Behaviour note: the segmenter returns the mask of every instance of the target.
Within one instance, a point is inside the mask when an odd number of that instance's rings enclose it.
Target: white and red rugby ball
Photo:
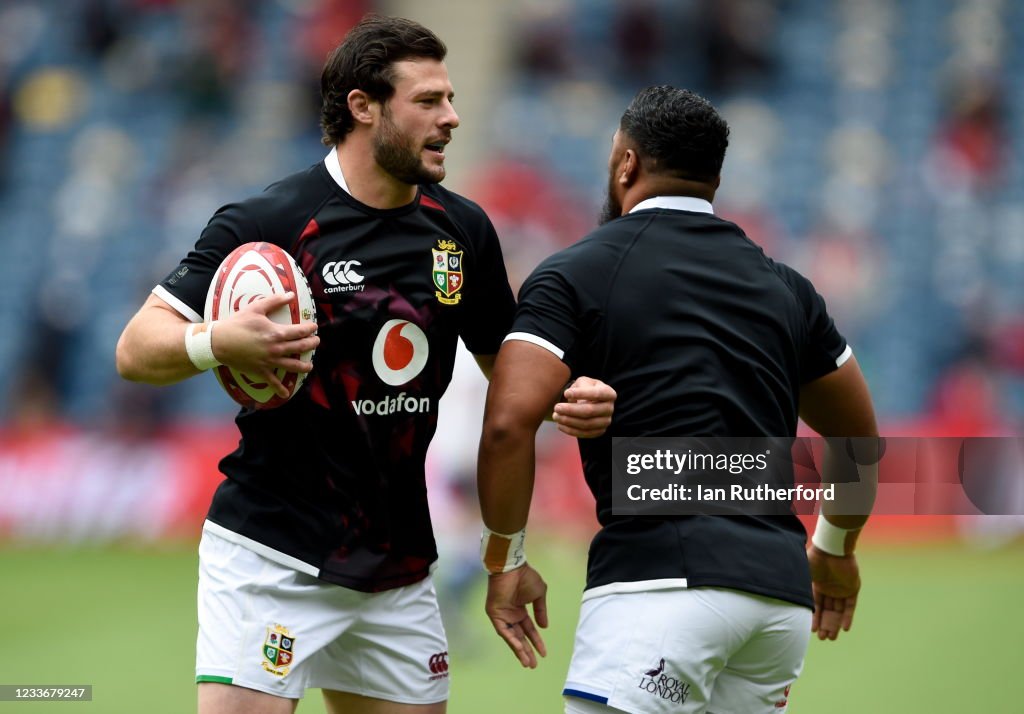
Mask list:
[[[274,322],[287,325],[316,320],[316,308],[306,277],[290,255],[279,246],[266,242],[251,242],[239,246],[223,260],[211,284],[207,296],[204,319],[208,322],[223,319],[255,301],[274,295],[292,292],[295,296],[289,303],[269,313],[268,317]],[[280,406],[297,393],[307,375],[278,368],[275,373],[289,391],[289,397],[282,397],[259,375],[251,375],[223,364],[214,369],[217,379],[231,398],[245,408],[268,409]],[[314,349],[298,355],[303,361],[312,360]]]

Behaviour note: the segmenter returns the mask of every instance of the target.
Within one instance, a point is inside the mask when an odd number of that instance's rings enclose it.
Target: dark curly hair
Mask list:
[[[694,181],[711,182],[720,174],[728,143],[729,127],[708,100],[688,90],[662,85],[641,90],[626,109],[620,121],[620,130],[637,143],[640,153],[653,161],[652,171]]]
[[[384,102],[394,94],[394,62],[412,58],[426,58],[443,61],[447,52],[445,44],[431,31],[418,23],[404,18],[366,15],[346,36],[339,46],[332,51],[325,64],[321,77],[321,91],[322,103],[320,123],[323,134],[322,142],[329,146],[339,144],[354,127],[354,119],[347,105],[348,94],[355,89],[363,90],[374,100]]]

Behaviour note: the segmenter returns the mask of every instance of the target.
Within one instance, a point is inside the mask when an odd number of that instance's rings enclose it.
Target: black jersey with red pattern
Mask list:
[[[194,249],[154,292],[192,320],[200,319],[209,284],[220,262],[238,245],[252,241],[270,241],[288,250],[306,274],[317,305],[320,341],[313,369],[299,393],[283,406],[269,410],[242,409],[235,420],[241,433],[239,448],[220,462],[226,478],[215,495],[207,519],[229,531],[311,566],[321,579],[361,591],[379,591],[424,579],[437,555],[428,509],[424,472],[425,454],[436,427],[438,403],[451,378],[459,336],[473,354],[496,354],[515,311],[497,235],[479,206],[437,185],[422,186],[412,204],[392,210],[376,210],[357,201],[342,188],[321,163],[272,185],[259,196],[222,208],[208,223]]]

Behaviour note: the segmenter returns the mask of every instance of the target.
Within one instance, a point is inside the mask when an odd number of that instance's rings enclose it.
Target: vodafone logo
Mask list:
[[[356,271],[354,267],[361,267],[361,262],[356,260],[342,260],[340,261],[331,261],[325,264],[322,270],[323,281],[332,287],[327,288],[323,291],[329,294],[333,293],[361,291],[365,288],[361,284],[365,277]]]
[[[385,384],[396,386],[408,383],[420,373],[427,362],[429,351],[429,344],[425,334],[420,327],[406,320],[393,319],[386,322],[375,339],[372,354],[372,363],[377,374]]]
[[[407,320],[391,319],[382,326],[374,342],[372,353],[372,364],[379,378],[389,386],[405,385],[421,373],[428,359],[429,347],[427,336],[419,326]],[[425,413],[431,411],[431,398],[411,395],[403,391],[395,395],[388,395],[376,401],[369,399],[353,400],[351,404],[354,412],[359,416],[407,414]]]

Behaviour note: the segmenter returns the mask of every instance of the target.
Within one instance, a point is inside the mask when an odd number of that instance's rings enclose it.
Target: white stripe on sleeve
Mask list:
[[[549,351],[562,361],[564,355],[564,351],[549,341],[541,337],[529,333],[521,332],[514,332],[506,336],[503,342],[515,340],[528,342],[541,347]]]
[[[157,285],[152,291],[152,293],[166,302],[189,321],[195,323],[200,323],[204,321],[203,316],[197,313],[191,308],[178,298],[173,295],[161,285]]]

